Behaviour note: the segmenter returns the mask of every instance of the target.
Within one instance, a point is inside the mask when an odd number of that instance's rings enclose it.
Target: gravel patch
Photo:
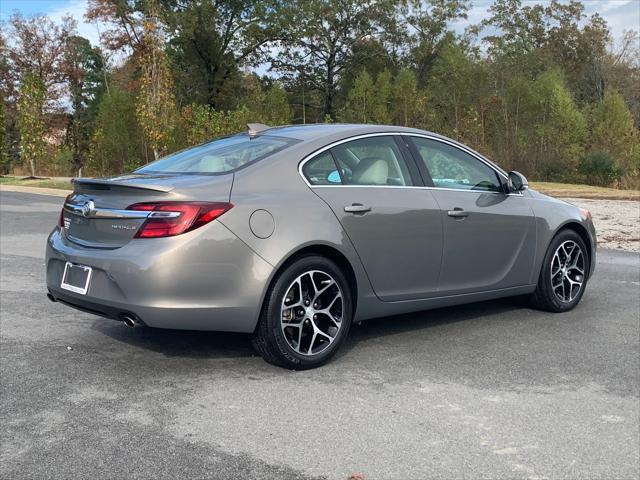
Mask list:
[[[626,200],[600,200],[573,198],[566,198],[565,200],[583,208],[589,209],[592,214],[597,234],[599,248],[618,249],[640,253],[640,201]]]

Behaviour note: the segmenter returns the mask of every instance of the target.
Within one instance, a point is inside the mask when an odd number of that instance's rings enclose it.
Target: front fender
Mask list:
[[[566,228],[572,228],[578,232],[586,242],[590,257],[590,266],[589,277],[593,274],[595,267],[597,241],[595,228],[591,219],[586,215],[584,210],[568,202],[550,197],[531,190],[530,194],[531,204],[536,220],[536,233],[537,237],[536,248],[536,260],[531,283],[536,283],[549,245],[558,232]]]

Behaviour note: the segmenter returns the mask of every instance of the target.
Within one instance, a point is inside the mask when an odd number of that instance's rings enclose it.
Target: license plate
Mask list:
[[[80,294],[85,295],[88,289],[92,271],[92,268],[87,266],[73,264],[68,261],[65,265],[61,283],[61,288],[67,290]]]

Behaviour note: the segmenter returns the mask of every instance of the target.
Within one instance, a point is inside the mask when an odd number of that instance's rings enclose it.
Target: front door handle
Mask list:
[[[349,206],[344,206],[344,211],[348,213],[365,213],[371,211],[371,207],[362,204],[356,203],[353,204]]]
[[[448,216],[455,218],[464,218],[469,216],[469,212],[464,211],[462,208],[457,207],[452,210],[449,210],[447,213]]]

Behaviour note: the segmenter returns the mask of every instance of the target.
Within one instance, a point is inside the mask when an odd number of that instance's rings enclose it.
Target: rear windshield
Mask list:
[[[214,174],[230,172],[238,169],[250,163],[256,162],[284,149],[299,141],[291,138],[268,136],[260,136],[252,138],[246,134],[240,134],[214,140],[210,142],[178,152],[146,165],[135,172],[140,173],[173,173],[196,174]]]

